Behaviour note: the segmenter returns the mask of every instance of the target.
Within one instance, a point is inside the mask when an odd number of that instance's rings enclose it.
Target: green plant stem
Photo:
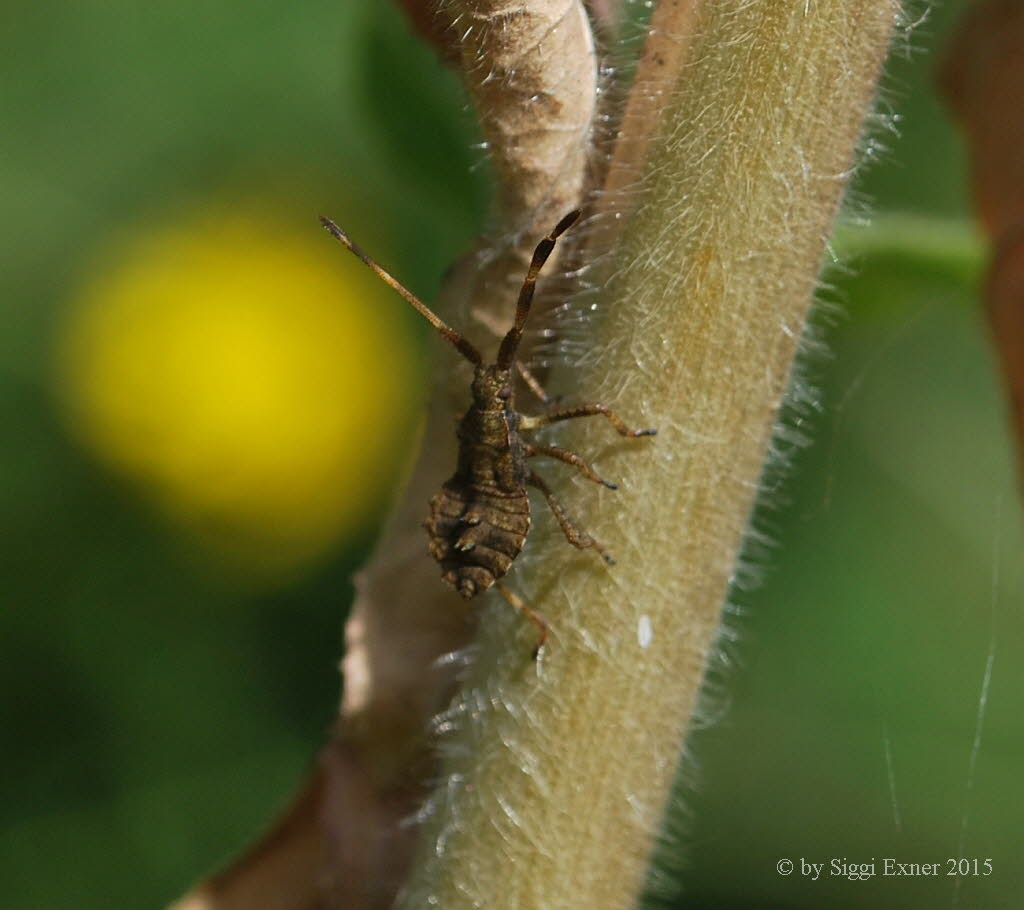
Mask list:
[[[632,907],[640,892],[757,487],[776,415],[790,375],[829,232],[843,192],[898,9],[893,0],[810,0],[806,3],[718,0],[703,6],[689,52],[665,103],[638,191],[640,198],[589,326],[591,351],[575,376],[586,398],[607,402],[630,422],[659,429],[656,439],[620,440],[599,417],[569,426],[561,443],[595,460],[604,475],[622,482],[617,494],[578,479],[554,484],[575,518],[617,556],[618,566],[608,569],[589,552],[575,553],[545,519],[509,583],[553,623],[551,645],[537,664],[528,659],[534,630],[498,600],[488,608],[440,787],[403,906],[532,910]],[[540,465],[545,477],[559,477],[563,467]]]

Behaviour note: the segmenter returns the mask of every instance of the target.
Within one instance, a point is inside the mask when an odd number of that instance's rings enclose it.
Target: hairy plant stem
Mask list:
[[[557,485],[580,523],[615,552],[619,565],[607,570],[589,553],[572,552],[549,526],[536,534],[510,583],[552,621],[553,638],[540,663],[529,661],[532,631],[499,602],[490,607],[460,704],[461,712],[404,906],[516,908],[627,908],[637,900],[707,661],[819,270],[824,246],[853,163],[854,152],[898,10],[893,0],[814,0],[805,4],[722,0],[704,5],[687,56],[670,91],[638,185],[639,203],[621,238],[591,326],[591,351],[573,377],[586,397],[606,402],[634,423],[659,427],[655,440],[619,440],[599,418],[568,428],[563,444],[597,459],[603,474],[622,481],[619,493],[596,490],[584,481]]]

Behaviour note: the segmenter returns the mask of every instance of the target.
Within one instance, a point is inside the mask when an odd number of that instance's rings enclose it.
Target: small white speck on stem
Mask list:
[[[641,649],[646,649],[651,645],[653,638],[653,629],[650,617],[646,614],[642,614],[638,619],[637,630],[637,640]]]

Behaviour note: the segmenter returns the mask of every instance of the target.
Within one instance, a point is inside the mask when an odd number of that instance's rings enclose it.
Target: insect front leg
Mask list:
[[[566,449],[557,446],[547,445],[527,444],[525,448],[525,457],[544,456],[555,458],[575,467],[588,479],[603,485],[609,489],[616,490],[617,485],[602,478],[578,455]]]
[[[614,565],[616,560],[607,552],[605,547],[588,534],[577,528],[554,497],[552,492],[544,480],[532,471],[528,477],[526,482],[542,492],[564,535],[570,544],[580,549],[595,549],[608,565]]]
[[[534,374],[521,362],[517,360],[515,364],[516,369],[526,386],[538,399],[543,405],[550,405],[553,401]]]
[[[566,420],[596,415],[602,415],[609,421],[619,434],[625,437],[639,437],[656,435],[657,429],[650,429],[632,430],[610,409],[604,404],[595,403],[580,405],[575,407],[537,416],[524,416],[519,427],[523,430],[529,430]]]

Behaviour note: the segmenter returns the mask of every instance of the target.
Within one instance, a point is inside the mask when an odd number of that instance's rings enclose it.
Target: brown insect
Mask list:
[[[495,586],[508,603],[536,625],[541,635],[533,654],[536,658],[548,635],[548,621],[500,582],[523,547],[531,523],[527,485],[541,491],[569,543],[580,549],[594,549],[609,565],[615,562],[603,545],[574,525],[543,480],[527,466],[527,459],[537,456],[553,457],[575,467],[587,478],[614,490],[617,486],[601,478],[582,458],[567,449],[525,441],[522,433],[564,420],[602,414],[623,437],[655,436],[655,429],[631,430],[604,404],[586,404],[533,416],[522,415],[515,407],[513,370],[520,375],[529,389],[545,404],[552,403],[538,382],[515,357],[530,309],[539,272],[553,250],[558,237],[577,221],[579,210],[568,213],[537,246],[518,298],[514,324],[503,339],[495,362],[487,365],[478,350],[354,244],[336,224],[322,216],[320,221],[327,230],[417,310],[474,368],[471,405],[458,425],[459,452],[457,469],[430,503],[430,513],[424,524],[430,539],[430,553],[441,565],[443,579],[467,599]]]

